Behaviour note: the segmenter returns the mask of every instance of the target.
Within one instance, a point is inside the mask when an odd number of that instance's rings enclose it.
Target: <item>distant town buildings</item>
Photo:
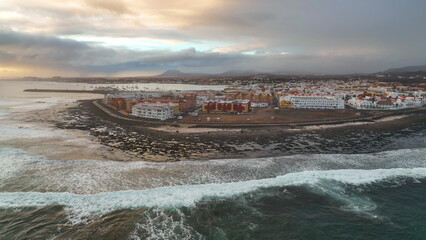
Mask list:
[[[262,108],[290,109],[344,110],[345,106],[360,110],[394,110],[424,106],[426,102],[426,84],[421,83],[414,85],[405,85],[395,82],[385,82],[354,79],[350,80],[303,80],[299,79],[280,83],[262,84],[258,83],[246,84],[233,84],[221,91],[212,90],[186,91],[114,91],[104,96],[104,103],[124,113],[139,117],[163,120],[174,118],[185,114],[199,119],[198,113],[249,113],[253,111],[268,111]]]
[[[251,102],[251,106],[256,108],[257,107],[268,107],[273,105],[274,98],[271,90],[271,86],[266,85],[262,85],[252,84],[253,85],[235,87],[224,89],[223,94],[227,99],[231,99],[235,100],[242,99],[248,100]]]
[[[392,94],[378,95],[371,95],[361,94],[357,97],[355,97],[348,100],[348,105],[354,108],[362,110],[395,110],[414,107],[419,107],[426,104],[426,98],[422,97],[417,97],[413,95],[396,95]]]

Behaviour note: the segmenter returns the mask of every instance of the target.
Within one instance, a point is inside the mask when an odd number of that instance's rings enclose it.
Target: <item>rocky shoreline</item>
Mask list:
[[[132,156],[135,160],[160,161],[203,160],[209,159],[232,158],[266,157],[304,153],[363,153],[387,150],[391,149],[393,136],[402,136],[406,134],[413,134],[417,131],[426,129],[426,114],[424,110],[412,114],[408,117],[374,123],[328,128],[309,129],[302,127],[258,127],[242,128],[237,131],[209,131],[189,133],[166,131],[159,131],[152,128],[156,124],[144,123],[138,123],[112,117],[98,108],[89,100],[83,100],[73,107],[66,109],[62,120],[55,123],[57,127],[64,129],[76,129],[87,131],[102,144],[113,149],[119,149]]]
[[[426,110],[426,108],[409,108],[395,111],[353,110],[355,109],[348,110],[357,112],[360,116],[354,117],[319,119],[313,119],[312,111],[306,110],[296,109],[299,113],[303,112],[304,115],[300,116],[298,121],[294,121],[294,119],[289,120],[278,123],[246,123],[242,124],[236,123],[227,123],[223,122],[219,124],[214,122],[192,123],[183,122],[170,119],[163,121],[152,119],[139,118],[129,115],[125,115],[113,108],[104,104],[101,100],[96,100],[92,103],[102,111],[114,118],[124,120],[129,124],[150,124],[154,126],[175,125],[181,127],[189,126],[192,128],[213,128],[217,129],[230,128],[244,128],[275,127],[285,127],[289,128],[310,126],[327,125],[339,125],[349,123],[358,123],[373,122],[387,117],[398,116]]]
[[[116,148],[136,157],[140,160],[155,161],[175,161],[193,159],[208,159],[215,155],[219,156],[221,154],[216,149],[223,149],[230,153],[231,149],[222,142],[214,142],[211,147],[207,145],[194,136],[185,136],[178,134],[168,134],[146,128],[154,126],[149,124],[143,125],[129,124],[128,122],[118,119],[111,121],[113,119],[93,105],[92,101],[83,101],[76,107],[68,108],[63,121],[55,123],[56,127],[64,129],[77,129],[87,131],[101,143],[112,148]]]

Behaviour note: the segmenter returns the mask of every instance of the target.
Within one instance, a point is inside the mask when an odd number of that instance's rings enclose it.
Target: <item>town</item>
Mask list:
[[[378,80],[359,79],[351,80],[291,80],[280,83],[256,83],[256,78],[251,84],[233,84],[222,90],[160,91],[140,91],[136,89],[126,90],[109,89],[108,93],[104,96],[103,103],[117,110],[122,114],[141,118],[163,120],[173,119],[183,123],[275,123],[287,120],[302,120],[310,114],[320,115],[325,112],[329,115],[334,115],[336,119],[341,118],[353,117],[367,111],[388,111],[420,107],[426,105],[426,83],[420,83],[405,85],[398,82],[382,82]]]

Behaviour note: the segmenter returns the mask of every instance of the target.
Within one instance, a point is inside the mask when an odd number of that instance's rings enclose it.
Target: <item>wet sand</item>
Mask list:
[[[89,132],[76,129],[58,129],[55,125],[59,122],[64,122],[67,114],[67,109],[77,107],[80,103],[74,102],[55,105],[46,109],[42,109],[31,111],[11,114],[8,119],[2,120],[2,124],[7,125],[18,130],[29,128],[52,133],[47,136],[21,137],[17,136],[14,138],[0,141],[0,145],[4,147],[19,148],[26,151],[52,159],[73,160],[78,159],[83,160],[87,159],[98,160],[110,160],[131,161],[133,157],[117,148],[111,148],[99,143],[95,137],[91,136]]]

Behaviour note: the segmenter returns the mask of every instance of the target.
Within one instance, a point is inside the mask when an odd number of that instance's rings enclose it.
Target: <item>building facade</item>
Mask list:
[[[375,107],[375,103],[373,101],[369,100],[356,98],[353,98],[348,100],[348,105],[354,108],[359,109],[374,109]]]
[[[345,108],[343,99],[331,97],[321,97],[299,96],[294,96],[290,98],[292,108],[301,109],[343,109]]]
[[[411,96],[398,96],[397,98],[379,99],[369,98],[365,98],[359,97],[348,100],[348,105],[354,108],[362,110],[395,110],[414,107],[421,107],[424,103],[423,98],[418,98]]]
[[[251,102],[251,107],[254,108],[265,108],[269,107],[269,104],[266,102]]]
[[[205,102],[203,105],[203,111],[210,112],[249,112],[251,108],[251,104],[249,100],[231,100],[233,101],[225,100],[215,100],[217,101],[213,101]]]
[[[169,119],[175,117],[175,112],[174,110],[176,106],[172,103],[151,103],[146,102],[142,103],[139,103],[133,106],[132,109],[132,116],[147,118],[163,120]]]

